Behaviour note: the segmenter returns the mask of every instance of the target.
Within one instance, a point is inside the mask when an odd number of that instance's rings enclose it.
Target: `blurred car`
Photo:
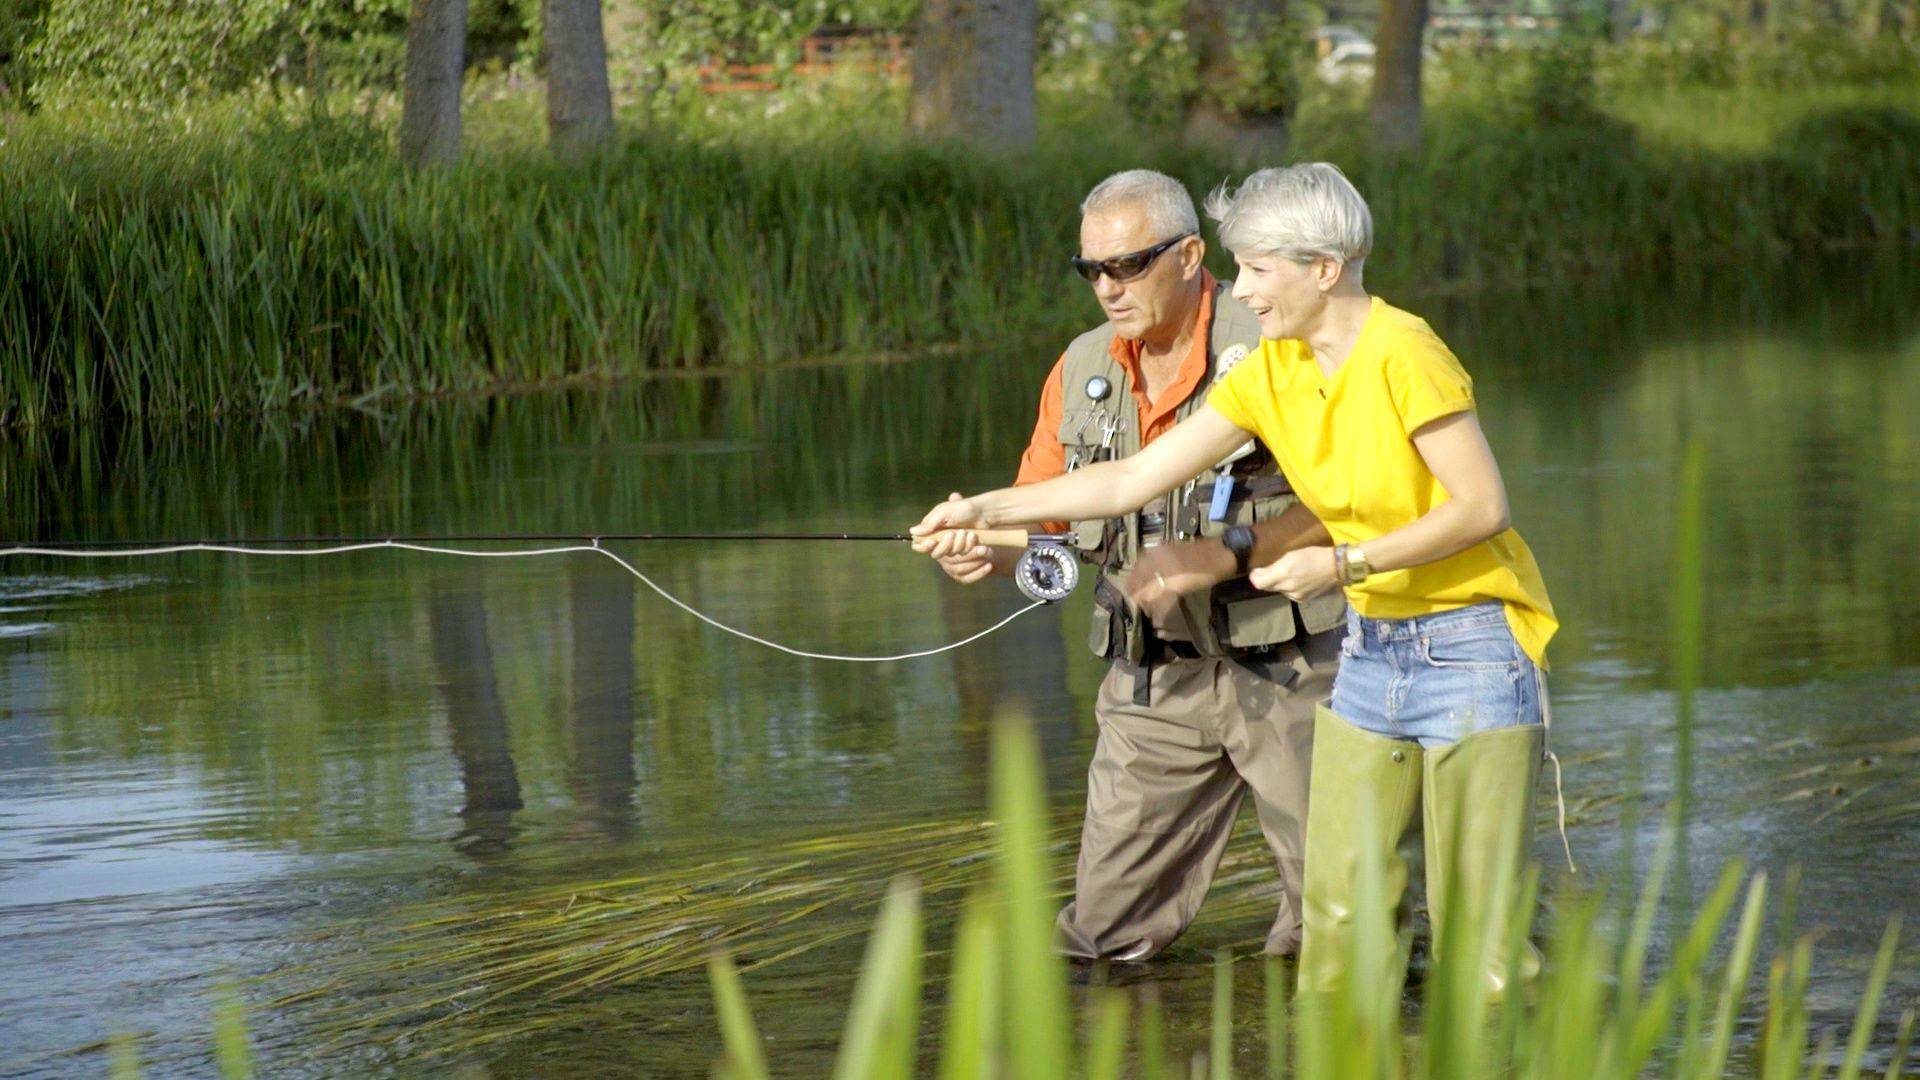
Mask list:
[[[1328,84],[1362,83],[1370,80],[1374,75],[1376,47],[1371,41],[1361,38],[1356,40],[1347,40],[1333,45],[1321,54],[1316,66],[1318,77]]]

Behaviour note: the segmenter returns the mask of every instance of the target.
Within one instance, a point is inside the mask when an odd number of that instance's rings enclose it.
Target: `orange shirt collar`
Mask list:
[[[1176,411],[1192,395],[1205,379],[1209,370],[1209,342],[1217,282],[1203,267],[1201,303],[1196,308],[1189,352],[1172,382],[1157,401],[1148,401],[1140,368],[1141,342],[1137,339],[1128,339],[1115,335],[1109,346],[1110,354],[1126,373],[1139,418],[1142,446],[1173,426]]]

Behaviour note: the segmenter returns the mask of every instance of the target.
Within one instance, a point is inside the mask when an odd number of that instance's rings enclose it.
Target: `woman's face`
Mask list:
[[[1270,339],[1304,338],[1318,319],[1326,304],[1326,288],[1322,283],[1321,258],[1304,264],[1278,255],[1264,254],[1236,255],[1238,270],[1231,295],[1247,305],[1259,319],[1263,337]]]

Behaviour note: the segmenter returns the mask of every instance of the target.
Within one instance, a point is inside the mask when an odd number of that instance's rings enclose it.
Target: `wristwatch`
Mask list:
[[[1255,532],[1251,527],[1244,525],[1235,525],[1225,530],[1221,537],[1222,545],[1235,557],[1235,576],[1245,576],[1249,571],[1251,558],[1256,540]]]
[[[1358,585],[1365,581],[1372,572],[1364,550],[1358,546],[1342,544],[1336,548],[1336,566],[1341,582],[1345,585]]]

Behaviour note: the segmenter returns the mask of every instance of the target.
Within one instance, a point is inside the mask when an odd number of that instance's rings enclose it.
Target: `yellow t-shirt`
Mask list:
[[[1450,497],[1414,446],[1410,433],[1438,418],[1474,408],[1470,376],[1426,322],[1377,298],[1349,357],[1330,379],[1323,376],[1305,341],[1267,339],[1210,391],[1209,405],[1268,445],[1298,497],[1325,525],[1336,543],[1359,544],[1410,524]],[[1345,592],[1354,609],[1370,618],[1401,619],[1499,600],[1518,643],[1535,662],[1544,664],[1545,647],[1558,626],[1534,557],[1521,537],[1511,529],[1435,563],[1375,574]]]

